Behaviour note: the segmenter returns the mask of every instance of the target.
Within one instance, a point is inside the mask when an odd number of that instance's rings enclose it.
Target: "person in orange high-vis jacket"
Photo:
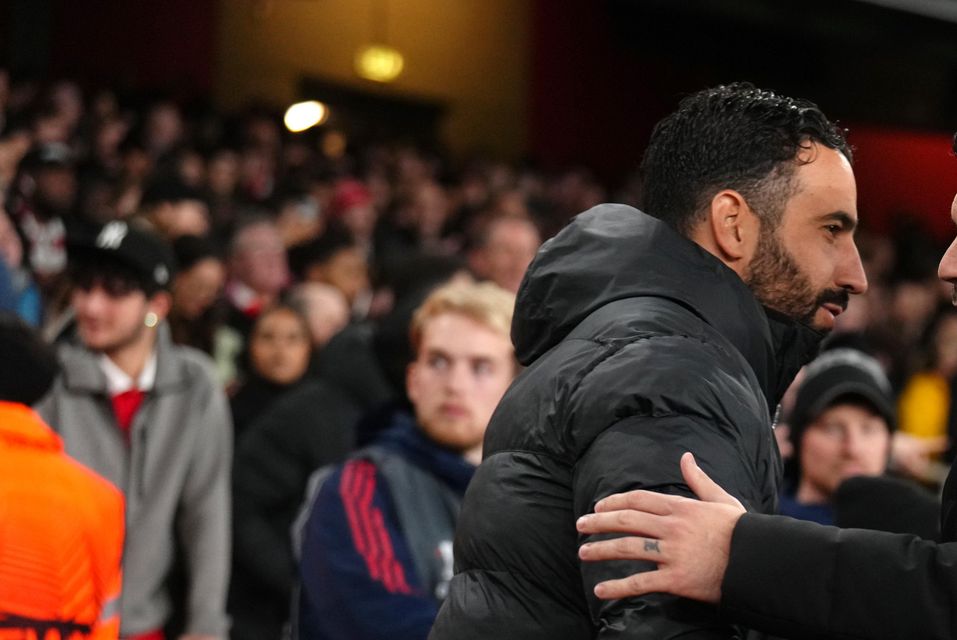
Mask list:
[[[62,441],[28,405],[42,397],[52,383],[57,368],[54,354],[27,326],[12,316],[0,313],[0,404],[0,640],[36,640],[117,639],[119,631],[119,604],[124,523],[123,496],[112,484],[64,454]]]

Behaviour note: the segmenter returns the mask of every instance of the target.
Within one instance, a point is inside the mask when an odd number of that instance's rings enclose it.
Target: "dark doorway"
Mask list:
[[[447,109],[446,105],[438,101],[356,89],[325,80],[309,78],[300,81],[300,94],[303,100],[317,100],[327,105],[331,111],[325,127],[342,131],[352,143],[362,145],[367,142],[383,142],[410,143],[423,148],[436,148],[441,144],[439,127]]]

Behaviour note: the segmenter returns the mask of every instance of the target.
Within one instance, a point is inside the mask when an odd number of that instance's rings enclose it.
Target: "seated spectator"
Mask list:
[[[210,241],[196,236],[187,235],[179,237],[173,244],[178,270],[172,284],[172,307],[168,318],[174,342],[196,348],[210,354],[212,353],[214,332],[218,321],[215,304],[222,292],[226,275],[226,268],[218,251]]]
[[[338,230],[330,229],[321,237],[311,242],[292,248],[290,261],[299,280],[306,282],[316,282],[330,285],[338,289],[345,297],[350,309],[354,309],[362,297],[367,294],[370,286],[368,265],[360,247],[349,235]]]
[[[279,638],[289,616],[290,596],[295,574],[295,565],[289,532],[303,498],[310,473],[321,466],[340,461],[356,446],[355,425],[361,414],[360,405],[344,390],[333,382],[308,379],[264,411],[247,429],[237,447],[234,476],[233,566],[229,597],[229,612],[233,620],[231,640],[259,640]]]
[[[795,489],[782,496],[780,510],[782,514],[823,524],[834,524],[834,495],[843,481],[855,476],[881,476],[886,471],[891,451],[891,438],[896,425],[892,390],[885,374],[876,360],[859,351],[842,348],[825,352],[809,365],[797,393],[789,424],[797,475]]]
[[[72,151],[62,142],[35,146],[22,160],[12,207],[8,210],[24,239],[26,262],[43,291],[50,292],[59,284],[59,277],[66,267],[66,241],[67,223],[73,212],[78,192],[74,157]]]
[[[216,149],[211,153],[207,161],[207,187],[206,198],[209,204],[214,237],[225,242],[232,236],[233,228],[239,207],[238,186],[240,175],[239,154],[234,150],[224,146]]]
[[[383,219],[377,228],[376,243],[377,248],[376,257],[377,265],[383,266],[412,253],[423,252],[452,254],[460,247],[455,241],[446,235],[451,212],[451,203],[445,189],[435,182],[428,180],[409,187],[404,198],[392,215]]]
[[[395,265],[384,285],[391,294],[393,302],[388,313],[375,319],[352,323],[333,337],[324,349],[317,368],[318,375],[342,389],[366,411],[371,411],[385,404],[405,401],[405,378],[407,366],[414,356],[409,340],[409,327],[415,311],[435,288],[454,282],[469,283],[474,282],[460,260],[454,256],[414,255]],[[380,426],[363,420],[361,427],[374,427],[372,433],[360,428],[357,433],[360,444],[366,444],[369,436]]]
[[[492,284],[447,286],[435,291],[416,312],[410,332],[416,355],[407,372],[406,384],[413,411],[396,410],[388,418],[389,426],[371,446],[361,449],[343,465],[318,472],[318,485],[302,529],[298,634],[301,638],[426,638],[453,573],[452,541],[459,505],[481,455],[482,438],[492,413],[518,368],[509,336],[514,297]]]
[[[227,387],[235,383],[242,374],[240,358],[255,320],[262,311],[276,303],[289,280],[289,275],[286,251],[274,222],[266,217],[257,216],[246,219],[238,224],[229,248],[225,309],[225,324],[217,330],[214,342],[214,356],[221,380]]]
[[[41,324],[43,313],[43,306],[39,290],[35,284],[29,271],[23,264],[23,245],[21,239],[0,202],[0,260],[4,263],[5,269],[9,282],[12,307],[17,313],[22,318],[32,326],[37,327]]]
[[[941,310],[925,332],[926,336],[922,347],[927,361],[906,381],[898,401],[900,420],[900,432],[895,440],[895,466],[903,473],[932,486],[938,485],[943,481],[948,467],[935,455],[906,455],[917,449],[932,452],[946,450],[948,440],[957,435],[951,431],[957,424],[953,390],[957,380],[957,313],[951,308]]]
[[[478,280],[488,280],[513,293],[517,292],[526,271],[541,243],[541,236],[535,224],[528,218],[509,216],[499,216],[491,218],[480,231],[469,254],[469,265]]]
[[[450,280],[461,271],[459,262],[448,258],[437,258],[408,265],[412,273],[394,286],[398,300],[394,313],[374,324],[369,322],[350,325],[329,343],[328,357],[320,358],[321,379],[307,381],[277,401],[250,426],[237,448],[234,479],[234,560],[230,594],[230,612],[233,617],[233,640],[276,638],[287,619],[295,566],[289,531],[304,496],[310,474],[319,467],[343,460],[355,447],[362,431],[363,443],[383,428],[374,418],[402,402],[402,382],[413,351],[408,344],[412,313],[434,288]],[[372,416],[359,422],[363,413]]]
[[[119,631],[118,607],[120,594],[124,520],[123,496],[112,484],[66,455],[61,439],[28,407],[48,392],[58,369],[54,351],[15,315],[0,313],[0,424],[0,503],[3,513],[0,526],[0,636],[6,638],[48,638],[50,629],[59,629],[58,638],[116,639]]]
[[[59,347],[62,370],[49,394],[37,405],[37,411],[62,436],[67,453],[114,483],[127,499],[120,633],[125,637],[163,638],[164,626],[178,613],[191,640],[223,639],[228,629],[225,605],[229,566],[230,468],[232,457],[232,431],[227,401],[214,376],[211,360],[200,352],[172,344],[165,318],[171,305],[169,291],[174,269],[171,252],[159,237],[117,220],[88,235],[75,235],[70,244],[71,306],[75,312],[77,340]],[[167,578],[178,556],[183,558],[186,577],[184,606],[177,612]]]
[[[182,235],[190,235],[203,237],[209,234],[210,228],[209,210],[199,189],[190,186],[177,178],[165,177],[148,184],[143,194],[140,205],[140,213],[153,227],[158,234],[171,243]]]
[[[349,234],[359,248],[364,258],[369,259],[374,255],[374,235],[378,219],[378,213],[375,208],[372,195],[368,189],[361,181],[349,178],[340,181],[336,184],[330,207],[332,221]]]
[[[345,297],[340,290],[330,285],[314,282],[306,282],[295,286],[289,293],[289,302],[303,312],[307,320],[314,349],[318,351],[335,335],[347,325],[349,320],[349,308]]]
[[[289,305],[277,305],[263,312],[256,320],[248,343],[248,376],[238,388],[231,401],[231,405],[236,441],[240,440],[247,427],[283,395],[297,386],[303,379],[309,367],[312,345],[309,327],[303,315]]]

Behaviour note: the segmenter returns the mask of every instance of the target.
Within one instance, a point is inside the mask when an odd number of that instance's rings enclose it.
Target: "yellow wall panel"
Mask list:
[[[376,92],[423,97],[442,101],[450,107],[443,128],[444,139],[457,154],[480,149],[513,158],[525,150],[525,127],[529,57],[529,0],[219,0],[215,91],[219,100],[227,106],[238,106],[255,97],[280,105],[297,99],[298,79],[308,76],[325,79]],[[376,39],[376,17],[384,14],[386,43],[400,51],[406,59],[403,72],[393,83],[381,86],[356,76],[353,65],[356,50]]]

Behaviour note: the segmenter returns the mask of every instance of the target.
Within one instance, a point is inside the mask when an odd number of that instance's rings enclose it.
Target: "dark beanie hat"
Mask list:
[[[10,312],[0,312],[0,353],[4,354],[0,362],[0,400],[30,405],[36,403],[49,391],[59,370],[59,366],[53,347],[44,342],[37,332],[16,315]]]
[[[873,408],[886,422],[889,430],[893,431],[896,427],[896,419],[893,393],[889,382],[879,362],[872,357],[858,350],[847,348],[840,348],[824,352],[807,366],[804,378],[798,390],[788,422],[792,443],[797,453],[804,430],[826,410],[843,400],[862,401]]]

